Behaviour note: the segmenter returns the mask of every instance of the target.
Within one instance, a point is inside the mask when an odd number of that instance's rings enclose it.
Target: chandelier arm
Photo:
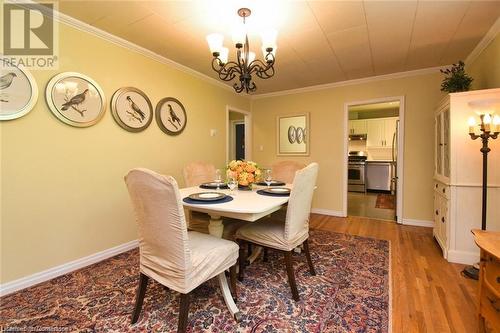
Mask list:
[[[273,77],[275,73],[274,67],[271,67],[264,71],[262,71],[256,72],[256,74],[259,78],[266,79]]]
[[[256,72],[259,77],[265,76],[268,78],[272,77],[274,74],[274,66],[273,68],[274,63],[269,63],[265,64],[260,60],[254,60],[251,64],[249,72],[251,73]],[[267,74],[267,72],[272,69],[272,74]],[[264,73],[264,75],[259,75],[259,73]]]
[[[215,72],[217,72],[220,79],[226,81],[230,81],[236,77],[235,70],[238,71],[238,65],[234,62],[229,62],[225,64],[222,63],[219,58],[214,58],[212,63],[212,67]],[[216,68],[216,65],[218,65],[218,68]]]

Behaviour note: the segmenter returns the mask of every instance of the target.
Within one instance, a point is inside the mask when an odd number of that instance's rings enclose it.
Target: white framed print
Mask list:
[[[2,57],[2,64],[0,67],[0,120],[9,120],[18,118],[23,116],[30,112],[36,104],[38,97],[38,87],[34,78],[30,72],[22,67],[13,64]]]
[[[289,115],[277,117],[277,156],[309,156],[309,113],[305,113],[303,114]]]
[[[77,127],[88,127],[94,125],[103,117],[106,108],[104,91],[101,88],[94,80],[87,76],[76,72],[65,72],[57,75],[52,78],[47,85],[46,90],[46,101],[52,113],[61,121],[69,125]]]
[[[111,112],[114,119],[119,126],[128,131],[133,132],[140,132],[147,128],[150,124],[153,118],[153,109],[150,100],[145,93],[138,89],[133,87],[124,87],[117,90],[113,95],[111,101]]]

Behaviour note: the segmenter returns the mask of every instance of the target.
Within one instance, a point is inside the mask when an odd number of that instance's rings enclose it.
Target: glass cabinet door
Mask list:
[[[446,177],[450,177],[450,149],[449,145],[450,139],[450,130],[449,117],[450,119],[449,109],[447,109],[442,113],[443,139],[442,145],[443,153],[442,152],[443,159],[443,175]]]
[[[442,168],[443,170],[442,163],[442,120],[441,113],[439,113],[436,117],[436,130],[435,135],[436,141],[435,154],[436,154],[435,158],[436,174],[438,175],[442,175]]]

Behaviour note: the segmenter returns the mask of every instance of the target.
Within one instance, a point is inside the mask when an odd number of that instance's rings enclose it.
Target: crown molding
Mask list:
[[[449,67],[447,66],[439,66],[437,67],[433,67],[409,71],[388,74],[368,77],[364,78],[342,81],[293,89],[274,92],[254,95],[252,95],[252,100],[293,94],[311,92],[333,88],[367,83],[379,81],[403,78],[414,76],[438,73],[442,69]]]
[[[500,32],[500,19],[499,17],[486,34],[473,50],[468,56],[465,60],[465,63],[468,65],[472,64],[488,46],[495,38]]]
[[[53,15],[54,19],[59,22],[67,25],[100,38],[114,44],[142,55],[156,61],[174,68],[182,72],[195,77],[216,86],[232,92],[236,94],[231,86],[225,84],[218,80],[191,68],[176,62],[164,56],[158,54],[150,50],[117,36],[91,25],[58,11],[54,9],[55,15]],[[7,0],[6,3],[16,4],[20,6],[28,3],[37,7],[44,15],[49,14],[50,9],[31,0]],[[242,95],[238,94],[238,95],[246,98],[250,98],[250,96]]]

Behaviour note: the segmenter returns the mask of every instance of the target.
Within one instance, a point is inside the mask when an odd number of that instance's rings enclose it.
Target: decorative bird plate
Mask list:
[[[187,121],[187,115],[184,107],[181,102],[174,98],[170,97],[166,97],[159,101],[156,107],[155,114],[156,120],[158,125],[162,131],[169,135],[178,135],[185,129]]]
[[[225,198],[227,194],[216,192],[202,192],[200,193],[194,193],[190,195],[189,196],[190,199],[200,201],[212,201],[221,200]]]
[[[142,131],[149,126],[153,118],[153,110],[151,102],[144,92],[134,87],[124,87],[119,89],[113,94],[111,102],[111,112],[115,121],[116,121],[119,126],[128,131],[133,132],[137,132]]]
[[[67,124],[77,127],[88,127],[97,123],[103,116],[106,108],[104,92],[98,84],[88,76],[79,73],[71,72],[65,72],[57,75],[52,78],[47,85],[46,92],[46,100],[49,107],[53,114],[60,120]]]
[[[38,96],[38,90],[36,82],[30,72],[9,62],[6,58],[0,56],[3,65],[0,68],[0,120],[9,120],[21,117],[31,111],[36,103]]]

